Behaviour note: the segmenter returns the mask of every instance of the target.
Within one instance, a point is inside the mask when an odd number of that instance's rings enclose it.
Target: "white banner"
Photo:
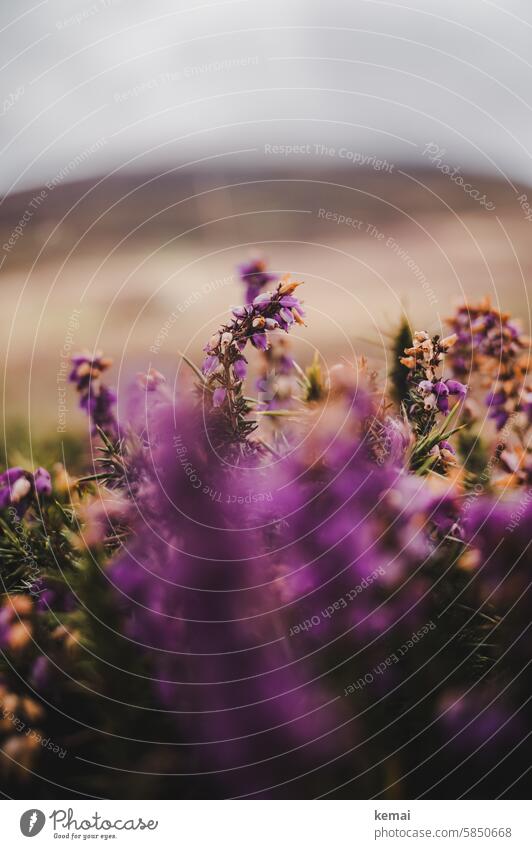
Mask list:
[[[532,842],[527,812],[530,803],[522,801],[420,801],[413,802],[335,801],[51,801],[4,801],[0,810],[2,847],[28,846],[29,841],[35,837],[35,848],[77,843],[81,845],[107,845],[125,847],[184,847],[241,849],[286,849],[300,847],[307,849],[342,849],[374,846],[401,847],[408,849],[446,847],[503,847],[507,849],[530,849]]]

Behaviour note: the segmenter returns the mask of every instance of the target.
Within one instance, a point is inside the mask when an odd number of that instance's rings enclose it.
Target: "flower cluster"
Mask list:
[[[21,720],[15,731],[0,714],[0,752],[20,766],[9,792],[18,796],[20,777],[32,770],[32,799],[51,781],[79,795],[116,795],[118,775],[120,797],[203,796],[301,797],[345,793],[366,798],[386,793],[390,774],[400,776],[403,795],[416,798],[440,783],[451,795],[486,776],[500,796],[506,789],[498,767],[532,756],[525,731],[532,721],[526,672],[530,663],[528,550],[532,499],[516,486],[532,479],[525,437],[519,448],[501,442],[495,462],[485,464],[481,489],[472,488],[463,457],[462,402],[476,387],[444,373],[445,357],[465,345],[463,313],[448,338],[417,331],[410,345],[404,322],[394,343],[393,393],[364,357],[323,368],[320,359],[300,367],[292,357],[286,334],[304,319],[296,283],[283,278],[268,292],[271,277],[263,262],[241,268],[247,297],[209,342],[201,369],[189,361],[195,387],[180,376],[176,393],[168,391],[162,374],[151,368],[121,401],[121,431],[114,415],[115,395],[100,381],[111,362],[100,354],[75,356],[71,377],[99,440],[97,467],[57,468],[52,481],[45,469],[8,468],[0,477],[0,575],[6,593],[0,607],[0,698]],[[476,315],[473,358],[500,358],[515,377],[526,348],[512,321]],[[47,740],[76,756],[58,763],[26,742],[22,728],[38,723]],[[258,352],[259,399],[244,393],[250,349]],[[510,472],[497,501],[492,487],[502,464]],[[256,419],[276,424],[257,431]]]
[[[433,381],[437,378],[437,371],[442,365],[445,355],[456,342],[456,336],[452,335],[443,339],[436,335],[432,337],[425,331],[416,331],[413,337],[412,346],[405,348],[404,355],[401,359],[401,363],[411,371],[414,378],[421,376],[426,380]]]
[[[484,401],[489,409],[489,416],[494,422],[498,430],[502,429],[513,414],[523,410],[530,424],[532,420],[532,391],[527,382],[529,367],[528,355],[530,344],[529,339],[521,331],[516,322],[512,321],[508,313],[502,313],[491,306],[489,299],[476,306],[462,304],[448,321],[456,336],[457,340],[450,357],[450,363],[457,377],[476,371],[481,375],[483,383],[488,382],[492,386]]]
[[[406,404],[406,414],[418,438],[413,454],[414,459],[413,468],[423,467],[445,472],[448,465],[454,463],[454,449],[447,439],[454,431],[446,432],[437,426],[437,414],[450,415],[450,398],[454,396],[461,402],[467,394],[467,386],[456,379],[444,379],[440,373],[445,356],[457,341],[454,335],[442,339],[437,335],[430,337],[426,331],[418,331],[414,334],[412,346],[405,348],[405,356],[400,359],[401,364],[409,369],[408,382],[409,392]]]
[[[35,499],[41,496],[47,496],[51,494],[52,488],[50,474],[46,469],[39,467],[32,473],[26,471],[20,467],[11,467],[0,475],[0,510],[4,510],[11,505],[15,509],[19,517],[22,517]]]
[[[453,378],[445,380],[438,376],[438,372],[442,365],[445,355],[452,347],[456,340],[455,335],[442,339],[438,336],[431,337],[424,331],[417,331],[414,335],[412,346],[405,349],[405,356],[401,358],[401,363],[411,370],[410,380],[413,391],[421,396],[423,408],[428,412],[436,410],[446,416],[449,412],[449,396],[457,396],[460,400],[464,398],[467,392],[467,386]]]
[[[264,413],[288,410],[294,406],[300,387],[290,348],[290,340],[279,330],[273,329],[269,334],[269,345],[262,353],[258,379],[255,384],[258,397],[257,410]],[[252,303],[268,283],[275,279],[275,275],[270,274],[264,261],[257,260],[240,267],[241,278],[246,287],[245,296],[246,304]],[[281,428],[280,420],[272,416],[265,416],[271,427],[271,435],[276,442]],[[281,279],[282,284],[289,279],[285,276]]]
[[[274,492],[271,501],[254,500],[247,495],[276,487],[272,471],[241,467],[238,476],[228,478],[226,468],[213,449],[200,414],[183,403],[159,412],[154,425],[154,465],[143,498],[153,519],[136,538],[129,550],[112,566],[111,579],[120,595],[129,635],[140,645],[149,646],[163,704],[172,711],[187,704],[186,730],[190,738],[206,744],[195,753],[200,765],[236,770],[225,778],[232,793],[256,790],[266,781],[286,777],[287,764],[281,753],[295,746],[309,745],[316,737],[315,750],[329,757],[341,751],[336,737],[327,737],[345,717],[341,708],[330,705],[332,694],[327,686],[308,680],[305,661],[292,663],[289,646],[283,639],[271,641],[271,632],[280,632],[277,611],[282,604],[282,586],[264,542],[277,534],[280,500]],[[186,667],[183,652],[194,658],[194,664]],[[243,757],[249,768],[238,771]],[[307,754],[301,751],[301,764],[307,763]],[[259,766],[264,757],[270,762]]]
[[[457,308],[452,318],[446,320],[457,339],[450,358],[455,372],[466,375],[486,357],[503,362],[515,359],[528,344],[526,339],[508,313],[502,313],[493,307],[487,298],[477,306],[464,304]]]
[[[286,279],[278,284],[275,290],[257,295],[251,304],[232,308],[234,319],[213,335],[204,349],[206,355],[201,369],[207,380],[207,386],[212,392],[212,407],[222,407],[228,418],[232,438],[238,440],[249,432],[249,427],[244,420],[249,407],[242,395],[242,383],[247,373],[247,362],[244,351],[248,343],[259,351],[266,351],[270,344],[269,335],[271,331],[280,330],[288,332],[294,324],[303,324],[303,307],[293,293],[300,284]]]
[[[116,394],[100,380],[102,373],[108,369],[112,363],[112,359],[104,357],[99,351],[94,355],[87,351],[76,355],[72,359],[72,368],[69,378],[70,382],[74,383],[80,398],[80,407],[88,414],[93,434],[97,433],[99,429],[103,431],[112,439],[116,439],[119,431],[114,411],[116,400]]]

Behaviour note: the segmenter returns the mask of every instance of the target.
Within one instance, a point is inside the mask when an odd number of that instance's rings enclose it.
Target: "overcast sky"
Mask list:
[[[303,162],[346,164],[350,155],[385,157],[391,162],[427,164],[423,152],[430,142],[445,150],[441,159],[449,164],[528,180],[532,174],[532,5],[529,0],[272,0],[51,0],[19,3],[3,2],[0,13],[1,63],[0,143],[2,148],[1,191],[5,193],[44,183],[65,169],[71,180],[116,169],[162,169],[209,157],[223,166],[275,162],[283,158],[274,145],[303,145],[286,157],[294,167]],[[334,149],[317,153],[314,144]]]

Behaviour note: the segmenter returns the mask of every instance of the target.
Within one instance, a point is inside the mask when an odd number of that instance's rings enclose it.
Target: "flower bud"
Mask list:
[[[223,351],[224,350],[232,343],[233,339],[233,337],[231,333],[226,331],[222,335],[220,340],[220,344]]]
[[[27,595],[13,595],[9,597],[9,601],[7,602],[15,613],[19,615],[28,615],[31,613],[33,606],[32,599]]]
[[[456,332],[447,337],[443,338],[440,343],[441,347],[446,351],[450,349],[456,342],[458,338]]]
[[[20,622],[16,622],[11,627],[8,638],[9,647],[15,651],[22,649],[28,644],[31,638],[32,631],[32,627],[30,623]]]
[[[302,285],[302,281],[296,282],[292,281],[288,278],[284,283],[282,283],[278,291],[280,295],[285,295],[292,294],[298,286]]]

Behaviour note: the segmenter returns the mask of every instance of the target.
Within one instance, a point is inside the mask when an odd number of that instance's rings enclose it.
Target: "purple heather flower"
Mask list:
[[[497,430],[501,430],[506,423],[509,417],[509,413],[507,409],[508,398],[503,388],[489,392],[485,399],[485,403],[489,410],[488,415],[489,418],[494,420]]]
[[[424,403],[425,409],[430,410],[436,407],[441,412],[446,413],[449,407],[448,400],[448,390],[442,380],[435,382],[424,380],[418,384],[418,388],[424,397]]]
[[[445,415],[447,415],[449,411],[449,404],[448,395],[441,395],[437,397],[437,407],[439,411]]]
[[[441,450],[445,450],[449,452],[454,455],[456,453],[454,447],[446,440],[442,440],[438,445],[439,449]]]
[[[301,305],[298,299],[292,295],[283,295],[280,300],[281,306],[288,308],[296,308],[299,310],[301,309]]]
[[[300,308],[300,302],[291,295],[299,283],[287,280],[278,285],[276,290],[258,294],[249,306],[233,308],[233,319],[221,327],[204,348],[207,354],[203,364],[203,372],[208,379],[207,384],[210,390],[224,388],[231,401],[227,411],[232,438],[228,444],[229,452],[236,436],[240,441],[254,429],[253,423],[246,421],[247,403],[242,397],[242,384],[247,372],[246,359],[242,354],[248,342],[259,351],[268,352],[266,359],[274,372],[276,355],[272,350],[268,332],[280,328],[287,332],[294,323],[302,323],[302,318],[296,307]],[[221,405],[226,396],[217,391],[213,399],[215,407]],[[285,387],[282,393],[288,399],[292,392],[287,392],[288,380],[284,380]],[[271,396],[278,394],[279,384]],[[286,369],[288,359],[282,366]]]
[[[467,385],[464,384],[457,380],[453,379],[449,379],[445,381],[450,395],[459,395],[463,399],[467,393],[468,389]]]
[[[433,385],[433,391],[438,397],[443,396],[447,396],[449,393],[449,388],[443,380],[437,380]]]
[[[270,472],[241,466],[233,476],[213,448],[200,414],[185,403],[161,413],[153,429],[153,462],[146,463],[146,475],[150,483],[131,543],[107,573],[117,592],[125,633],[146,656],[153,671],[155,693],[166,711],[175,711],[180,735],[198,744],[193,751],[197,770],[225,769],[225,789],[232,794],[264,792],[271,784],[306,772],[313,763],[341,756],[347,747],[352,726],[346,702],[337,699],[337,687],[316,678],[312,662],[295,655],[288,639],[272,639],[272,633],[279,633],[279,616],[283,609],[282,586],[276,567],[263,541],[275,536],[279,515],[273,500],[255,500],[253,496],[275,486]],[[292,504],[304,508],[299,488],[293,491]],[[187,462],[176,462],[175,445],[179,446]],[[284,628],[299,612],[293,607]],[[213,498],[211,493],[223,493],[223,498]]]
[[[251,342],[254,347],[260,350],[267,350],[268,346],[268,339],[265,333],[256,333],[251,336]]]
[[[267,308],[271,303],[273,298],[274,292],[267,292],[257,296],[253,301],[253,307],[262,311]]]
[[[267,272],[265,262],[260,259],[254,259],[246,263],[241,264],[238,268],[241,280],[246,284],[246,303],[251,304],[256,297],[265,286],[277,279],[275,275]]]
[[[99,378],[102,372],[109,368],[112,362],[109,358],[104,358],[99,351],[93,357],[88,351],[71,356],[72,369],[69,378],[70,382],[75,383],[77,388],[78,392],[83,393],[89,389],[91,383]]]
[[[42,467],[38,467],[34,473],[33,479],[36,493],[39,495],[44,495],[49,496],[52,492],[52,488],[51,477],[48,471]]]
[[[295,320],[291,309],[283,307],[280,312],[280,318],[283,319],[286,325],[291,326]],[[279,322],[281,326],[283,326],[280,320]]]
[[[436,407],[442,413],[447,414],[449,410],[449,395],[459,395],[461,400],[467,392],[467,386],[454,379],[446,380],[440,379],[434,382],[427,380],[422,380],[418,385],[419,390],[425,398],[425,406],[427,410]]]
[[[216,407],[220,407],[225,400],[227,393],[226,388],[219,387],[214,390],[212,398],[213,406]]]
[[[449,408],[449,399],[448,401],[449,389],[443,380],[439,380],[434,383],[432,391],[436,399],[436,405],[439,411],[447,415]]]
[[[12,467],[0,475],[0,509],[4,509],[10,505],[17,504],[26,499],[31,490],[31,483],[27,473],[21,467]]]
[[[233,370],[236,378],[241,381],[245,379],[247,372],[247,364],[245,358],[237,359],[233,364]]]
[[[117,435],[118,429],[113,409],[116,404],[117,398],[115,393],[105,385],[98,386],[97,395],[92,392],[94,384],[92,384],[87,394],[81,396],[80,401],[80,407],[86,411],[93,426],[93,433],[96,433],[98,427],[113,437]]]
[[[41,467],[37,468],[33,474],[24,470],[20,467],[12,467],[0,475],[0,511],[10,506],[14,507],[19,517],[22,517],[35,497],[50,495],[52,491],[51,479],[47,470]]]
[[[417,385],[422,393],[427,395],[433,392],[434,382],[427,380],[423,380]]]
[[[526,386],[526,375],[524,378],[520,361],[524,352],[529,349],[529,340],[523,336],[519,327],[504,314],[493,308],[487,300],[477,306],[462,306],[450,321],[458,335],[458,342],[451,354],[451,362],[455,374],[462,375],[473,369],[491,376],[494,386],[486,401],[490,408],[489,417],[494,420],[498,430],[502,429],[513,412],[521,409],[521,399]],[[497,387],[500,382],[506,387],[504,400],[499,394]]]
[[[116,439],[120,433],[113,409],[117,400],[115,393],[101,382],[100,378],[102,373],[110,367],[112,361],[98,353],[94,357],[88,352],[72,356],[72,370],[69,377],[70,381],[75,384],[80,397],[80,407],[88,414],[92,427],[92,432],[96,434],[98,427],[108,434],[111,438]]]
[[[219,365],[219,360],[217,356],[213,355],[208,355],[205,359],[202,365],[202,372],[206,375],[210,375],[216,370]]]

